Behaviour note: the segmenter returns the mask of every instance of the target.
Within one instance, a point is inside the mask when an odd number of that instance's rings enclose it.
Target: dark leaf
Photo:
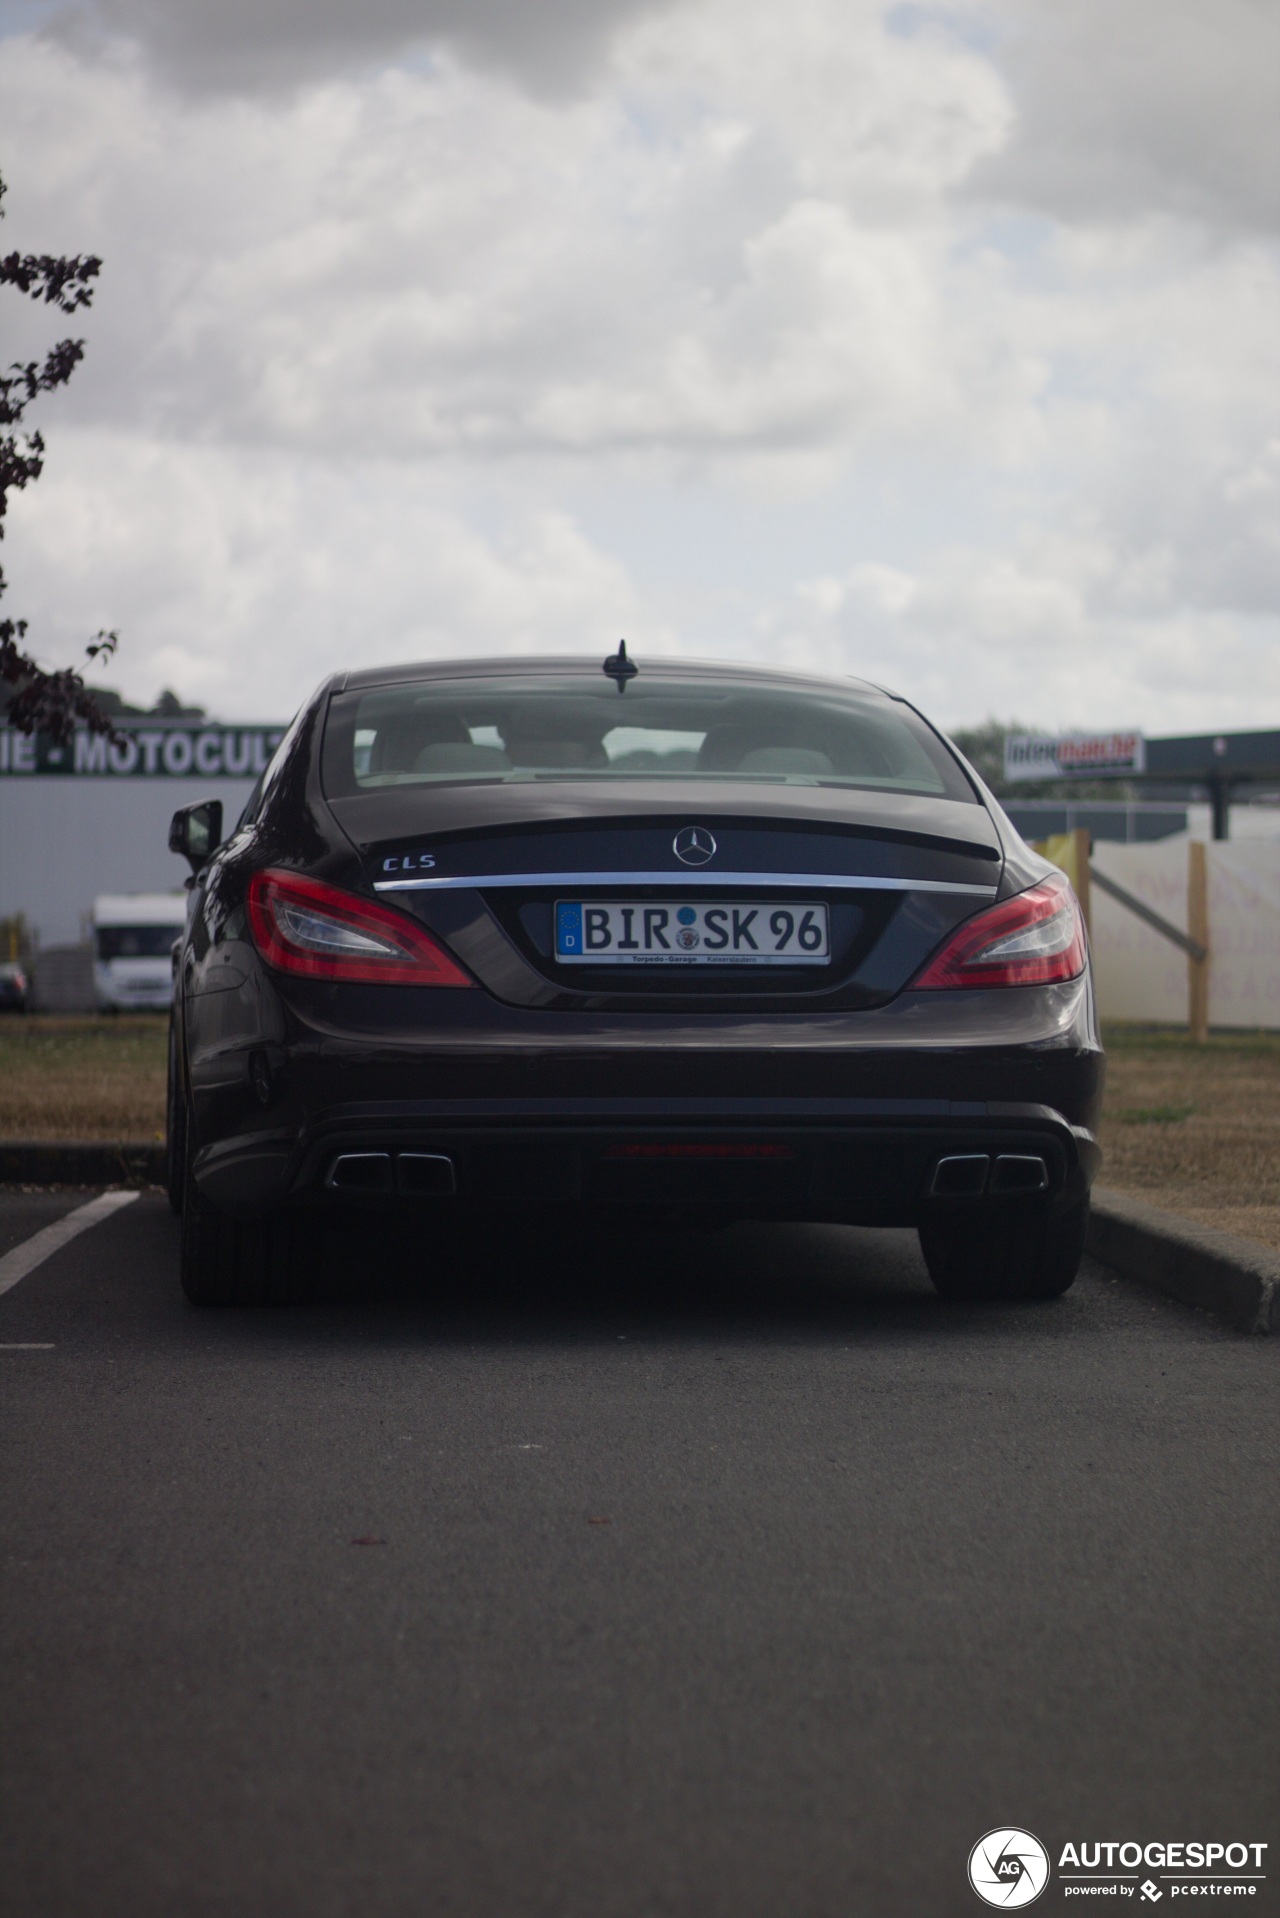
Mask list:
[[[91,303],[94,290],[88,283],[97,277],[101,268],[101,259],[91,256],[62,257],[49,255],[19,255],[16,251],[0,259],[0,285],[11,284],[30,297],[55,304],[68,314]]]

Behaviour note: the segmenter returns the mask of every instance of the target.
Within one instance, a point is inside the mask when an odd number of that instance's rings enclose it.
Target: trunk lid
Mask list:
[[[412,912],[440,935],[494,995],[512,1004],[638,1009],[655,1004],[742,1008],[750,1001],[775,1011],[879,1003],[904,987],[951,928],[993,899],[1003,856],[995,823],[982,805],[943,798],[815,786],[680,782],[567,780],[379,789],[327,802],[360,855],[366,879],[385,901]],[[830,953],[825,963],[569,964],[556,955],[556,907],[569,900],[671,907],[789,911],[789,903],[825,909]]]

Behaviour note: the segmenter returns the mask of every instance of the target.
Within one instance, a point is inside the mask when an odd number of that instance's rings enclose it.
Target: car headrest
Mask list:
[[[756,748],[746,753],[736,769],[745,774],[760,774],[806,776],[831,776],[835,769],[827,754],[819,750],[790,746]]]
[[[497,774],[511,769],[511,759],[500,748],[466,742],[436,742],[423,748],[414,760],[413,771],[420,774],[473,773]]]

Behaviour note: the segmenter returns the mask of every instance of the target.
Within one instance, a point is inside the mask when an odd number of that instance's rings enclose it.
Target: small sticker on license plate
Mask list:
[[[663,902],[557,901],[555,908],[555,953],[559,963],[619,965],[818,965],[830,962],[828,910],[825,902],[790,901],[785,904],[715,900],[703,903],[679,900]]]

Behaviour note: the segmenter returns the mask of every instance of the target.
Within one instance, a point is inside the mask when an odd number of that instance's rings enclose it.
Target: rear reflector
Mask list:
[[[476,983],[421,926],[398,911],[305,876],[276,869],[253,874],[248,890],[248,913],[255,943],[266,962],[282,972],[319,979],[394,985],[470,987]]]
[[[790,1148],[782,1145],[746,1143],[635,1143],[614,1145],[608,1148],[604,1157],[615,1159],[788,1159],[794,1156]]]
[[[913,983],[913,990],[1033,985],[1063,982],[1078,977],[1085,967],[1086,945],[1082,915],[1066,876],[1056,875],[965,922]]]

